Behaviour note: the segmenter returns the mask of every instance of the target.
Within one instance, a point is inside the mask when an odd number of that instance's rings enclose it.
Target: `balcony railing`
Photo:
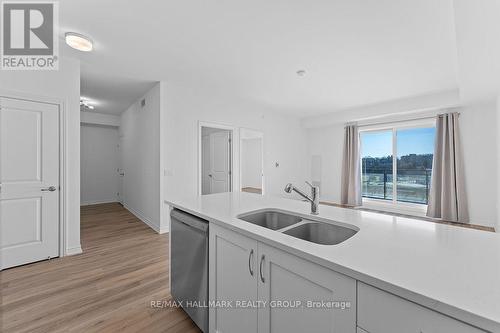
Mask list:
[[[429,192],[431,177],[431,169],[397,169],[397,176],[396,187],[397,197],[397,201],[402,202],[422,204],[428,204]],[[362,197],[386,200],[393,200],[393,173],[392,169],[381,169],[367,168],[362,170]]]

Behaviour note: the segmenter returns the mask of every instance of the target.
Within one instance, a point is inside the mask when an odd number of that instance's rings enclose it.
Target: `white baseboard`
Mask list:
[[[69,248],[67,248],[66,251],[65,256],[70,256],[79,254],[83,253],[83,251],[81,247],[81,245],[78,245],[80,246]]]
[[[83,202],[79,205],[82,206],[92,205],[101,204],[114,203],[118,203],[119,201],[115,199],[111,199],[113,200],[97,201],[89,201]]]
[[[170,224],[170,212],[171,210],[169,205],[165,203],[163,203],[162,208],[161,207],[163,215],[160,218],[160,234],[168,233],[169,232]]]
[[[156,232],[160,234],[162,233],[166,232],[164,231],[162,232],[161,228],[159,227],[155,224],[149,219],[145,217],[142,213],[135,210],[130,207],[125,203],[123,203],[123,207],[125,208],[138,218],[140,220],[147,225]]]

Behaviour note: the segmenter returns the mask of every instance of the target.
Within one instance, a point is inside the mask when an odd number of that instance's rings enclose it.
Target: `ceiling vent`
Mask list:
[[[146,102],[145,98],[141,100],[141,104],[140,102],[142,108],[145,107],[146,103]]]

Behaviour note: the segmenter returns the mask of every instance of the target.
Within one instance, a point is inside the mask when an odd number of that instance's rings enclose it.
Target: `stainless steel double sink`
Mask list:
[[[337,222],[323,222],[318,219],[306,217],[289,212],[286,212],[275,209],[267,209],[241,214],[238,218],[247,222],[269,229],[273,230],[310,242],[323,245],[336,245],[348,239],[357,233],[360,230],[355,226],[343,224],[334,224]]]

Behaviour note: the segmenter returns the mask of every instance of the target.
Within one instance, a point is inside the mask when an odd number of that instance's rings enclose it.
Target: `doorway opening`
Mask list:
[[[201,186],[200,190],[201,195],[229,192],[233,190],[233,165],[232,161],[233,151],[233,130],[223,126],[213,125],[200,125],[200,174]]]
[[[240,191],[251,193],[260,194],[264,194],[263,149],[263,133],[258,131],[242,128],[240,131],[240,166],[241,174],[240,179],[241,187]]]

